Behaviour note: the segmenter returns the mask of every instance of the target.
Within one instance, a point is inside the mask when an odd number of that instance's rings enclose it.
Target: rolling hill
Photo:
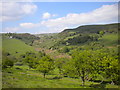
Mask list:
[[[22,54],[28,51],[32,51],[35,52],[34,48],[26,44],[22,41],[17,39],[3,39],[2,41],[2,45],[3,51],[8,52],[13,55],[17,55],[17,56]]]
[[[44,35],[40,34],[36,36],[41,36],[39,40],[36,40],[33,44],[33,46],[36,46],[41,48],[45,48],[49,49],[50,48],[55,49],[65,45],[66,46],[75,45],[73,46],[78,45],[84,45],[88,43],[94,42],[98,42],[102,45],[107,46],[113,46],[118,44],[118,24],[120,23],[113,23],[113,24],[97,25],[88,25],[80,26],[76,28],[72,29],[66,29],[61,32],[57,34],[52,34],[48,35],[50,34]],[[102,31],[104,35],[101,36],[100,33]]]
[[[115,23],[113,24],[98,25],[88,25],[80,26],[76,28],[72,29],[65,29],[62,33],[66,32],[70,32],[73,31],[71,32],[84,33],[99,33],[99,31],[113,32],[117,32],[118,30],[118,23]]]
[[[60,33],[48,34],[39,34],[35,35],[29,34],[23,34],[9,33],[3,34],[2,44],[2,48],[5,53],[2,63],[4,64],[1,66],[5,69],[2,70],[2,84],[3,88],[58,88],[111,88],[119,88],[120,84],[119,79],[120,81],[118,62],[118,31],[117,24],[110,24],[108,25],[93,25],[81,26],[77,28],[73,29],[67,29]],[[46,71],[53,66],[51,70],[52,71],[47,72],[47,74]],[[10,62],[13,61],[13,65],[9,64],[8,62]],[[25,53],[29,51],[31,51],[34,53]],[[38,66],[40,65],[45,65],[42,67]],[[42,77],[46,74],[46,78]],[[43,70],[46,70],[44,74]],[[8,53],[6,55],[6,52],[10,52]],[[52,62],[53,60],[52,64],[48,64]],[[84,84],[83,86],[83,82],[84,80]],[[23,55],[20,57],[18,56]]]

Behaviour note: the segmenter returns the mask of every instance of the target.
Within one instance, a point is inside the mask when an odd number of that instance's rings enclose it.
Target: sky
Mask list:
[[[5,2],[0,5],[0,10],[2,13],[2,15],[0,17],[0,22],[2,25],[2,32],[6,32],[23,33],[30,33],[34,34],[47,33],[57,33],[63,31],[64,29],[75,28],[82,25],[102,24],[104,24],[114,23],[118,22],[118,3],[116,2]]]

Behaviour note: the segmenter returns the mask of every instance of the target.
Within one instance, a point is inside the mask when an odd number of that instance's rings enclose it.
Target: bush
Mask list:
[[[67,47],[65,47],[60,50],[58,51],[61,53],[67,53],[71,50]]]
[[[7,58],[3,59],[2,64],[2,68],[6,68],[11,67],[14,65],[14,61],[10,60],[10,58],[6,57]]]

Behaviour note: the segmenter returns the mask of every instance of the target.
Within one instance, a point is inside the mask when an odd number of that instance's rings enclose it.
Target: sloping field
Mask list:
[[[102,41],[100,42],[107,46],[116,46],[118,43],[118,35],[116,34],[105,34],[100,41]]]
[[[19,40],[15,39],[3,39],[2,41],[2,45],[3,51],[9,52],[11,54],[16,56],[17,54],[17,56],[25,53],[26,52],[30,51],[35,52],[34,48],[28,45],[27,45],[23,42]]]

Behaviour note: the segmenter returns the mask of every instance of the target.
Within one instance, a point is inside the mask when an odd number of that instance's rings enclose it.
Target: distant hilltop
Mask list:
[[[118,26],[120,23],[114,23],[112,24],[97,25],[88,25],[80,26],[76,28],[72,29],[65,29],[63,32],[62,30],[62,34],[64,32],[71,32],[84,33],[99,33],[100,31],[111,32],[118,32]]]

